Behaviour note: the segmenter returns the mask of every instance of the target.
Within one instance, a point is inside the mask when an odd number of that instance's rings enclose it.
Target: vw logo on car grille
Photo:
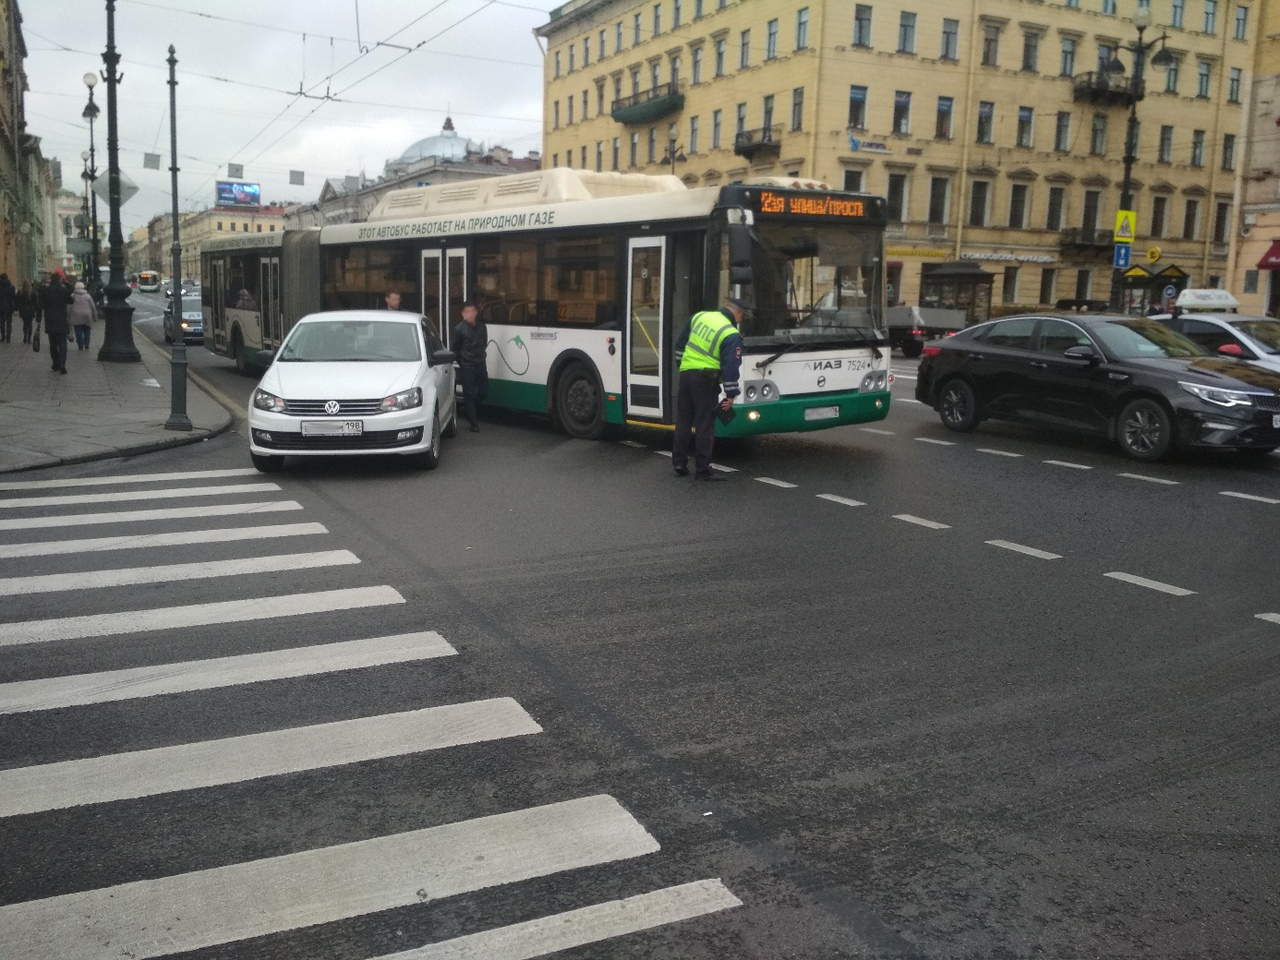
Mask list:
[[[333,400],[326,402],[324,410],[325,409],[326,414],[331,415],[339,414],[340,408],[339,402]]]

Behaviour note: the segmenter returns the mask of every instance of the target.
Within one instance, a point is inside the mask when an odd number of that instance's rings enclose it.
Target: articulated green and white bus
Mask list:
[[[718,306],[727,295],[753,298],[756,313],[743,321],[742,396],[733,422],[716,426],[721,437],[799,431],[884,419],[890,406],[889,348],[884,332],[884,200],[830,190],[821,184],[771,179],[689,190],[678,178],[557,169],[387,193],[366,222],[212,242],[202,250],[206,345],[247,368],[276,346],[296,319],[317,309],[378,308],[389,290],[400,292],[402,309],[420,310],[447,345],[464,300],[476,299],[489,332],[490,405],[550,414],[572,437],[597,438],[612,424],[669,425],[673,420],[677,366],[673,346],[691,314]]]

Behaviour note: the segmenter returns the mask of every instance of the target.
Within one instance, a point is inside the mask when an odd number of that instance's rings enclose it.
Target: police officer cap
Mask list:
[[[749,300],[737,298],[725,298],[725,304],[734,308],[745,315],[750,315],[754,313],[754,306]]]

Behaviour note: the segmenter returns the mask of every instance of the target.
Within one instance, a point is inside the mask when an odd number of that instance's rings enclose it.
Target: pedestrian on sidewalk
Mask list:
[[[487,348],[488,340],[486,323],[478,320],[478,306],[474,300],[468,300],[463,303],[461,310],[462,321],[453,330],[453,345],[459,367],[463,391],[464,411],[472,432],[479,432],[478,409],[487,396],[489,378],[487,372]]]
[[[11,342],[13,313],[16,305],[16,290],[6,273],[0,273],[0,341],[7,343]]]
[[[16,309],[22,321],[23,343],[29,345],[33,332],[33,326],[39,312],[39,303],[34,286],[30,280],[25,280],[16,298]]]
[[[73,292],[71,305],[68,310],[68,318],[73,327],[78,350],[88,350],[90,346],[92,329],[98,318],[98,312],[92,296],[87,290],[83,282],[76,282]]]
[[[52,364],[52,369],[65,375],[66,371],[67,344],[71,335],[68,317],[68,308],[72,300],[72,289],[66,281],[65,275],[60,268],[52,274],[49,281],[40,291],[40,312],[43,318]]]

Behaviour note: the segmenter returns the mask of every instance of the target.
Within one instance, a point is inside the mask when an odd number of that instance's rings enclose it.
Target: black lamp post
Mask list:
[[[1146,43],[1143,38],[1144,32],[1152,23],[1151,9],[1143,7],[1134,12],[1133,22],[1138,35],[1136,43],[1121,45],[1120,49],[1128,50],[1134,58],[1134,70],[1130,92],[1130,108],[1127,122],[1120,203],[1120,210],[1133,210],[1132,169],[1136,159],[1138,131],[1137,103],[1145,97],[1144,77],[1147,58],[1158,42],[1160,49],[1151,60],[1153,66],[1166,67],[1175,61],[1165,46],[1167,33]],[[1124,282],[1124,271],[1116,266],[1113,271],[1110,307],[1115,312],[1122,310]],[[1112,58],[1105,66],[1106,73],[1122,74],[1126,71],[1120,60]]]
[[[96,210],[96,196],[91,189],[97,177],[94,123],[100,113],[94,99],[94,88],[98,81],[98,75],[94,72],[87,72],[82,79],[89,91],[89,98],[81,116],[89,122],[90,141],[89,151],[81,155],[86,164],[85,172],[87,204],[90,208],[92,228],[90,236],[92,245],[86,269],[86,282],[91,292],[96,292],[100,282],[99,259],[99,241]]]
[[[121,190],[118,149],[117,88],[120,78],[116,70],[120,59],[115,47],[114,22],[115,0],[106,0],[107,26],[107,48],[103,55],[107,91],[108,153],[108,175],[110,218],[109,238],[110,246],[110,274],[106,293],[104,342],[98,354],[99,361],[120,362],[141,362],[140,354],[134,343],[131,322],[133,308],[126,303],[131,290],[124,279],[123,262],[124,258],[123,239],[120,216]]]
[[[670,164],[671,170],[671,174],[675,176],[677,163],[687,163],[687,158],[682,147],[677,147],[676,140],[672,139],[668,141],[666,154],[661,158],[660,162],[664,164]]]

